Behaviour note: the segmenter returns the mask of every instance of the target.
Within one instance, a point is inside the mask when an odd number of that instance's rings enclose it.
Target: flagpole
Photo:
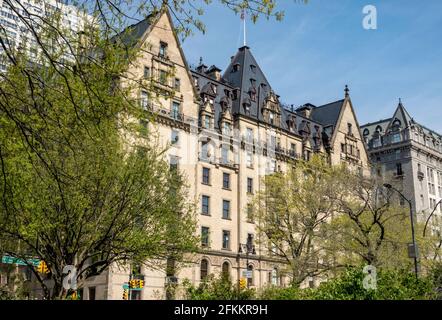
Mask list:
[[[247,42],[246,39],[246,22],[245,11],[243,8],[242,15],[241,14],[243,22],[244,36],[244,45],[245,47]]]

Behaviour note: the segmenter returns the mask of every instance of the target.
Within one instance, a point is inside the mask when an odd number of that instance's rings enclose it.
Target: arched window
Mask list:
[[[209,264],[207,260],[206,259],[202,259],[204,260],[201,260],[200,271],[200,277],[201,281],[205,280],[207,278],[208,274],[208,268]]]
[[[380,134],[381,132],[382,134],[382,130],[383,131],[381,126],[377,126],[376,128],[376,132]]]
[[[251,275],[252,276],[247,278],[247,283],[248,287],[253,286],[254,281],[253,276],[253,265],[249,265],[247,268],[248,272],[249,271]]]
[[[364,137],[365,136],[368,136],[370,133],[371,132],[367,129],[366,128],[363,132]]]
[[[229,278],[230,276],[230,266],[229,261],[228,263],[227,261],[223,263],[222,268],[222,274],[223,278]]]

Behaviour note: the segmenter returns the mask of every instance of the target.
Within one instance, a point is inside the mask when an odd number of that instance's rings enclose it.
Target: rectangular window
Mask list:
[[[230,136],[231,132],[231,124],[227,122],[223,122],[223,134],[227,136]]]
[[[223,230],[222,233],[222,248],[226,250],[229,250],[230,248],[230,231]]]
[[[145,90],[141,91],[140,100],[141,107],[145,110],[147,110],[148,106],[148,94]]]
[[[247,193],[249,194],[253,194],[253,179],[251,178],[247,178]]]
[[[222,155],[222,159],[221,159],[223,164],[228,164],[229,162],[229,147],[224,145],[223,144],[221,151]]]
[[[89,300],[96,300],[96,288],[94,287],[90,287],[88,288]]]
[[[210,215],[210,197],[208,196],[203,195],[202,198],[202,214],[205,215]]]
[[[402,164],[401,163],[397,163],[396,166],[396,172],[397,176],[402,176],[403,174],[402,168]]]
[[[179,132],[176,130],[172,130],[171,133],[171,144],[173,145],[177,145],[179,141]]]
[[[207,115],[206,115],[204,119],[204,128],[206,129],[210,129],[211,125],[211,117]]]
[[[164,58],[167,56],[167,50],[168,44],[164,42],[160,42],[160,44],[159,55]]]
[[[159,80],[161,84],[166,85],[167,85],[167,72],[164,70],[160,70],[160,75]]]
[[[178,120],[180,119],[180,103],[174,101],[172,104],[172,110],[171,115],[173,119]]]
[[[222,218],[225,219],[230,219],[230,201],[226,200],[223,200],[223,206],[222,210],[223,210]]]
[[[247,152],[246,157],[246,164],[248,168],[253,168],[253,156],[251,152]]]
[[[247,215],[247,222],[252,223],[254,222],[253,209],[253,205],[249,203],[248,205],[247,203],[247,209],[246,207],[247,213],[246,211]]]
[[[230,189],[230,174],[228,173],[223,173],[223,188],[226,189]]]
[[[343,143],[341,143],[341,153],[346,153],[346,145]]]
[[[144,78],[147,79],[150,77],[150,68],[146,66],[144,68]]]
[[[247,132],[246,137],[247,142],[251,144],[253,143],[253,129],[251,128],[247,128]]]
[[[203,170],[203,174],[202,183],[206,185],[209,185],[210,183],[210,169],[204,167]]]
[[[210,229],[207,227],[202,227],[201,230],[201,243],[202,247],[208,247],[209,245],[209,235]]]
[[[348,134],[351,135],[353,134],[352,128],[352,124],[350,123],[347,124],[348,128]]]
[[[174,87],[174,88],[176,91],[180,91],[181,83],[179,78],[175,78]]]
[[[293,156],[296,154],[296,145],[295,143],[291,143],[290,151],[290,155]]]
[[[209,158],[209,151],[208,146],[209,148],[208,142],[202,142],[201,153],[201,160],[203,160],[207,161]]]

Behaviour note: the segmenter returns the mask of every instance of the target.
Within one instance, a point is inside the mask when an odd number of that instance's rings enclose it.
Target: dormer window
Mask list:
[[[275,116],[273,112],[271,110],[269,113],[269,123],[272,125],[274,125],[274,120]]]
[[[193,77],[194,84],[197,88],[199,84],[198,77],[193,76],[195,77]]]
[[[168,44],[164,42],[161,41],[160,43],[159,56],[165,58],[167,57],[167,52]]]
[[[212,89],[215,94],[217,94],[217,86],[213,84],[212,85]]]
[[[250,100],[252,101],[256,101],[256,89],[253,87],[252,86],[249,90]]]
[[[256,85],[256,79],[251,78],[250,80],[252,87],[255,87]]]
[[[237,63],[233,65],[232,72],[238,72],[240,69],[240,64]]]
[[[250,65],[251,70],[253,73],[257,73],[256,72],[257,67],[254,65]]]

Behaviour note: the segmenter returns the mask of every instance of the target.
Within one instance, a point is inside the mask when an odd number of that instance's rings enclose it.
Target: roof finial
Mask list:
[[[199,66],[203,65],[203,59],[204,58],[200,57],[199,64]]]
[[[399,105],[402,105],[402,100],[403,99],[399,98]]]
[[[349,97],[349,93],[350,91],[347,84],[346,86],[345,84],[345,91],[344,89],[345,93],[345,98],[348,98]]]

